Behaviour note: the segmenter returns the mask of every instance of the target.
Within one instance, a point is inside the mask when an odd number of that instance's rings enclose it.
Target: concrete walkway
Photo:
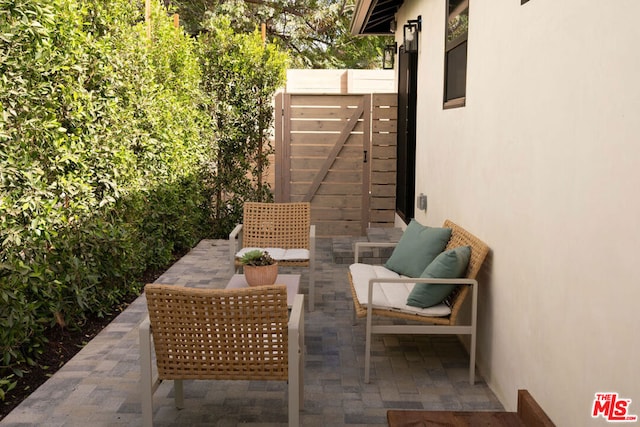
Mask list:
[[[334,263],[332,239],[317,239],[316,305],[314,313],[305,312],[306,343],[305,386],[305,407],[301,414],[302,426],[386,426],[386,410],[391,409],[468,410],[501,410],[502,406],[478,374],[475,386],[468,383],[468,356],[456,337],[375,336],[373,342],[372,379],[370,384],[363,384],[364,338],[364,320],[353,326],[351,296],[346,273],[349,264]],[[139,379],[138,325],[146,315],[145,297],[140,297],[50,379],[0,422],[2,427],[43,426],[141,426]],[[156,426],[281,426],[287,423],[286,383],[247,381],[193,381],[185,383],[185,410],[174,409],[172,382],[164,382],[154,395],[154,422]],[[228,261],[228,241],[206,239],[170,268],[155,282],[188,286],[224,288],[230,276]],[[301,292],[308,296],[308,276],[304,272],[301,283]],[[282,269],[285,274],[301,271]]]

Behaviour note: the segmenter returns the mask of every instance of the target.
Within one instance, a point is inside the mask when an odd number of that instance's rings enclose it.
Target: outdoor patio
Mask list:
[[[386,426],[387,409],[465,410],[503,410],[501,405],[478,373],[473,387],[468,383],[468,355],[455,336],[373,336],[372,383],[363,384],[364,319],[353,325],[351,296],[347,278],[349,253],[353,239],[319,238],[317,242],[316,303],[314,312],[305,311],[306,352],[304,409],[301,413],[301,424],[305,426],[327,426],[348,425]],[[144,297],[140,297],[48,381],[0,422],[0,426],[133,426],[141,424],[139,376],[138,326],[147,313]],[[174,407],[172,381],[163,383],[154,395],[154,422],[156,426],[274,426],[287,424],[286,383],[250,381],[191,381],[185,383],[185,409],[178,410]],[[228,242],[224,240],[204,240],[160,277],[156,283],[223,288],[229,279]],[[302,294],[308,295],[308,277],[304,272],[301,283]]]

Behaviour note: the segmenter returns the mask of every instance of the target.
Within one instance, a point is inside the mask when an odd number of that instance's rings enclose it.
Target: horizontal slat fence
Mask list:
[[[276,201],[310,201],[312,206],[312,218],[318,236],[355,236],[364,234],[369,224],[377,226],[393,226],[395,207],[395,110],[396,94],[354,95],[331,94],[327,95],[280,93],[276,99],[276,111],[282,111],[282,120],[276,120],[276,148],[275,189]]]
[[[395,219],[396,171],[397,160],[396,155],[397,133],[397,94],[373,94],[372,111],[371,163],[369,227],[393,227]]]

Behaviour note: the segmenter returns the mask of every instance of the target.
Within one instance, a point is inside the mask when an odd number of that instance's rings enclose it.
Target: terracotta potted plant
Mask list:
[[[239,259],[243,267],[246,282],[251,286],[271,285],[275,283],[278,272],[278,263],[270,256],[268,252],[259,250],[254,250],[246,253]]]

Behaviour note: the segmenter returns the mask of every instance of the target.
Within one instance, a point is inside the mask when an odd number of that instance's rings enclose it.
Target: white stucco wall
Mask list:
[[[486,241],[492,250],[480,283],[478,364],[480,372],[508,410],[516,410],[516,389],[527,388],[558,426],[606,425],[605,420],[590,417],[595,392],[616,392],[631,400],[630,413],[640,415],[640,280],[636,267],[640,262],[640,162],[640,2],[633,0],[604,1],[600,0],[531,0],[521,7],[519,0],[501,1],[471,0],[466,107],[450,110],[442,110],[445,0],[407,0],[398,15],[398,27],[421,13],[423,21],[420,43],[416,194],[428,194],[429,210],[416,212],[416,218],[424,224],[438,225],[448,217]]]

